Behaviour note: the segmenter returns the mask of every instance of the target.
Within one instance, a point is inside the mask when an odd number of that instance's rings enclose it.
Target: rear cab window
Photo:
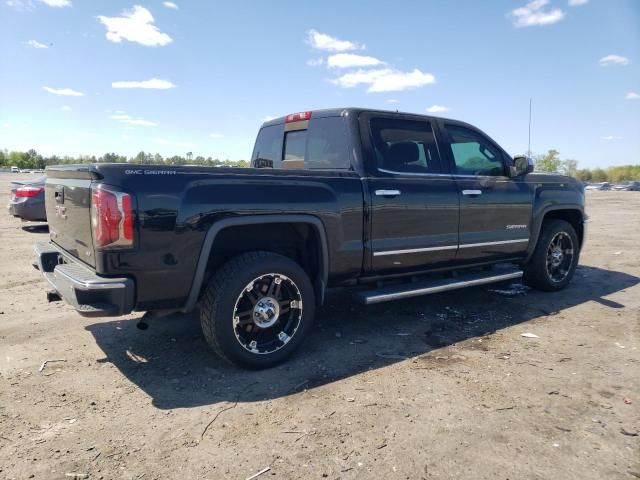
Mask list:
[[[252,166],[262,168],[320,170],[347,170],[351,167],[345,118],[339,116],[323,117],[315,117],[287,122],[283,124],[265,126],[259,132],[252,157]]]

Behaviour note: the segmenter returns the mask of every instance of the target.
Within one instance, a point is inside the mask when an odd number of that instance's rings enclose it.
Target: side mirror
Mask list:
[[[533,172],[534,168],[533,160],[527,156],[521,155],[513,158],[513,166],[511,166],[511,176],[515,177],[527,174],[528,173]]]

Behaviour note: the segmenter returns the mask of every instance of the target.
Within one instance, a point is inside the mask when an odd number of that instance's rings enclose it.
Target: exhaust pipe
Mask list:
[[[54,290],[53,290],[46,292],[47,300],[49,303],[61,301],[62,299],[58,292]]]

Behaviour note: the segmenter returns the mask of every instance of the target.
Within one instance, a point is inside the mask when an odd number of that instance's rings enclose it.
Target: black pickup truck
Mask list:
[[[534,173],[531,163],[525,156],[513,159],[482,131],[464,122],[406,113],[347,108],[296,113],[262,124],[253,152],[251,168],[215,168],[195,166],[108,164],[47,167],[46,206],[51,241],[36,245],[37,266],[51,285],[48,300],[65,300],[84,316],[115,316],[141,310],[156,315],[199,308],[203,332],[209,344],[221,357],[248,368],[264,368],[282,361],[298,347],[313,323],[315,307],[323,302],[327,287],[354,287],[355,299],[368,304],[523,277],[528,286],[547,291],[563,289],[573,276],[585,235],[584,193],[582,183],[562,175]]]

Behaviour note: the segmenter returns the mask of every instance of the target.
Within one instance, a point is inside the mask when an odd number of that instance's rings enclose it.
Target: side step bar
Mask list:
[[[523,274],[522,270],[505,269],[501,269],[500,273],[495,271],[489,272],[476,272],[460,274],[457,278],[433,279],[414,283],[388,286],[373,290],[360,292],[355,295],[356,300],[361,303],[366,305],[407,298],[429,294],[475,286],[516,279],[521,278]]]

